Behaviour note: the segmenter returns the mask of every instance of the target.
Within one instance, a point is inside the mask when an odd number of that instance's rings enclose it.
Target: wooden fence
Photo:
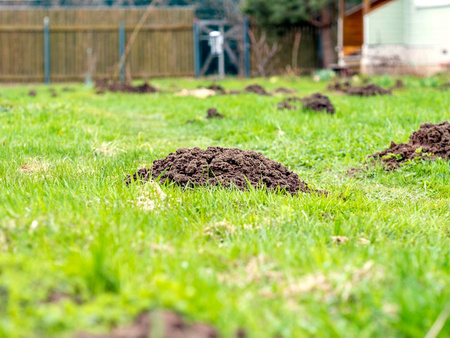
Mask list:
[[[119,47],[119,26],[122,21],[125,27],[125,42],[146,9],[36,9],[0,10],[0,81],[17,82],[44,82],[44,18],[49,17],[50,59],[50,81],[62,81],[83,80],[89,69],[95,79],[111,75],[118,64],[120,56]],[[193,43],[193,30],[194,10],[190,8],[164,8],[153,10],[137,37],[127,58],[126,67],[133,78],[142,78],[166,76],[194,76]],[[93,50],[90,57],[87,52],[89,48]]]

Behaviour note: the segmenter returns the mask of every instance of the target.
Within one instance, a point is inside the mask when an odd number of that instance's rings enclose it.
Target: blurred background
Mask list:
[[[425,76],[450,71],[450,0],[183,0],[0,0],[0,82],[58,82],[94,80],[104,78],[127,80],[171,76],[203,76],[215,74],[221,70],[227,75],[246,76],[266,76],[276,74],[309,74],[320,69],[331,70],[344,77],[357,73],[368,74],[407,74]],[[213,30],[219,32],[223,38],[223,54],[211,53],[210,34]]]

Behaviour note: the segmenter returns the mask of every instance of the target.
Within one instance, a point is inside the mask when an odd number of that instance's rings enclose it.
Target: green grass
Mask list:
[[[62,92],[63,85],[54,85],[59,97],[52,98],[46,86],[0,87],[0,337],[70,336],[80,331],[107,332],[111,327],[131,322],[136,314],[145,309],[164,308],[181,312],[188,320],[212,323],[226,337],[242,327],[253,337],[295,336],[396,337],[423,337],[436,322],[447,319],[450,311],[450,169],[447,161],[412,164],[390,173],[376,167],[356,172],[356,177],[346,173],[349,168],[363,168],[366,155],[385,149],[391,141],[402,142],[423,122],[439,122],[450,119],[450,94],[420,85],[419,80],[409,79],[409,88],[397,91],[393,97],[358,98],[328,93],[338,112],[333,116],[302,111],[278,111],[274,106],[282,97],[265,97],[248,94],[200,99],[173,96],[175,90],[210,84],[209,80],[167,79],[152,82],[165,92],[153,95],[111,94],[98,95],[80,85],[69,86],[73,91]],[[294,197],[259,191],[242,192],[217,188],[188,190],[168,185],[158,188],[153,184],[124,186],[123,177],[181,147],[222,146],[256,150],[290,168],[311,186],[330,191],[329,197],[304,194]],[[221,85],[235,90],[257,81],[269,89],[281,86],[299,89],[299,97],[325,89],[326,84],[292,77],[250,81],[226,80]],[[227,117],[222,120],[205,120],[206,110],[214,106]],[[59,302],[47,302],[53,292],[69,296]],[[440,329],[441,338],[450,336],[449,321]],[[346,236],[346,242],[337,245],[332,236]],[[31,87],[37,90],[36,98],[26,95]],[[196,123],[186,124],[188,119],[198,119]]]

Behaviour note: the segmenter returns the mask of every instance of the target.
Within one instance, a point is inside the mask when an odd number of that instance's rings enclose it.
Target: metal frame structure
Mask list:
[[[209,40],[209,33],[215,30],[219,30],[222,34],[224,38],[224,45],[223,43],[224,52],[218,56],[219,60],[219,67],[223,69],[225,61],[225,52],[227,55],[231,63],[238,69],[240,69],[240,58],[243,57],[244,69],[244,76],[249,77],[250,75],[250,46],[248,36],[248,30],[249,26],[247,18],[243,22],[238,23],[225,20],[197,20],[194,24],[194,51],[195,73],[196,77],[204,76],[215,56],[210,51],[203,65],[201,67],[200,42]],[[235,41],[242,46],[240,53],[236,53],[230,46],[230,41]]]

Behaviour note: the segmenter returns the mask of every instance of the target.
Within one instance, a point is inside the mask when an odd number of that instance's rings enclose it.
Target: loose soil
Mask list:
[[[293,94],[297,92],[296,90],[291,89],[283,87],[279,87],[274,90],[274,93],[289,94]]]
[[[271,94],[266,91],[263,87],[257,84],[252,84],[254,85],[247,86],[244,90],[245,92],[250,93],[254,93],[259,95],[270,96]]]
[[[336,81],[329,84],[328,83],[327,89],[331,91],[333,91],[346,92],[349,87],[351,87],[351,85],[349,81],[339,82],[340,81]]]
[[[438,89],[445,91],[450,89],[450,82],[446,82],[448,83],[445,83],[439,86]]]
[[[392,141],[389,148],[383,151],[370,155],[369,158],[379,159],[388,168],[396,168],[400,166],[400,164],[417,158],[427,160],[435,160],[439,157],[446,159],[450,159],[450,123],[446,121],[437,124],[427,123],[421,124],[420,128],[411,135],[408,143],[403,143],[397,144]]]
[[[281,102],[277,104],[278,109],[281,110],[287,109],[290,110],[296,110],[297,108],[297,106],[289,103],[285,101],[281,101]]]
[[[270,190],[285,190],[293,195],[300,191],[307,193],[315,192],[324,193],[310,188],[305,182],[300,181],[298,175],[290,171],[286,167],[275,161],[268,159],[261,154],[250,150],[245,151],[233,148],[209,147],[205,150],[196,147],[192,149],[185,148],[179,149],[174,153],[170,153],[166,158],[154,161],[152,168],[143,168],[125,179],[127,185],[133,181],[146,181],[159,178],[161,183],[168,181],[184,187],[189,186],[215,186],[236,187],[241,190],[248,190],[250,185],[255,188],[259,188],[264,185]]]
[[[349,95],[356,96],[360,96],[364,97],[380,95],[391,95],[392,93],[391,89],[395,89],[403,87],[403,83],[401,80],[397,80],[395,85],[390,89],[385,89],[375,84],[369,84],[362,86],[352,86],[349,81],[341,82],[336,82],[330,83],[327,87],[328,90],[334,91],[338,91]]]
[[[394,85],[390,87],[391,90],[396,89],[400,89],[405,87],[404,82],[400,79],[398,79],[396,80]]]
[[[208,109],[206,118],[208,119],[217,118],[221,119],[225,116],[219,113],[218,112],[216,108],[211,108],[209,109]]]
[[[37,94],[38,93],[34,90],[30,90],[28,94],[30,96],[35,97]]]
[[[328,97],[323,95],[319,93],[315,93],[310,96],[306,97],[300,100],[303,102],[303,108],[308,109],[315,111],[325,111],[329,114],[333,114],[335,113],[335,109]]]
[[[375,84],[369,84],[369,85],[358,87],[351,87],[347,88],[346,93],[349,95],[366,97],[370,96],[385,95],[391,95],[392,91],[388,89],[385,89]]]
[[[106,91],[114,92],[137,93],[153,93],[158,92],[157,88],[151,86],[148,82],[144,82],[142,85],[134,86],[128,83],[121,83],[113,82],[108,79],[101,79],[95,82],[95,86],[97,90],[97,93],[101,94]]]
[[[212,90],[213,90],[218,93],[222,94],[226,94],[226,90],[221,86],[217,84],[213,84],[211,85],[210,86],[206,88]]]
[[[153,313],[144,312],[137,316],[133,324],[127,326],[115,328],[109,334],[100,334],[80,333],[75,337],[80,338],[151,338],[154,336],[168,338],[215,338],[219,336],[217,330],[213,327],[209,325],[200,323],[187,324],[179,314],[173,312],[165,311],[163,312],[151,312]],[[245,332],[242,336],[240,331],[236,333],[236,337],[245,337]]]

